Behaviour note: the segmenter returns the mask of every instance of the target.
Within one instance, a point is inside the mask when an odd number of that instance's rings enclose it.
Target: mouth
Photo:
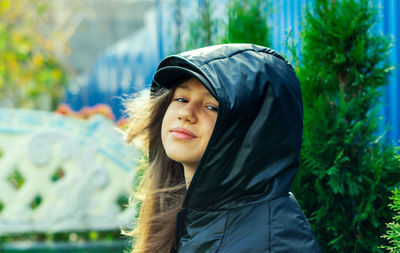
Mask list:
[[[176,127],[178,128],[174,128],[170,131],[172,135],[172,136],[178,139],[183,139],[187,140],[197,138],[197,136],[189,130],[184,128]]]

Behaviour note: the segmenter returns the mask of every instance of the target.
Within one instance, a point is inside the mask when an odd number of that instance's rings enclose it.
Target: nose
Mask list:
[[[194,123],[197,121],[196,112],[194,106],[189,103],[187,105],[182,108],[181,109],[178,113],[178,119],[183,121],[186,122],[190,123]]]

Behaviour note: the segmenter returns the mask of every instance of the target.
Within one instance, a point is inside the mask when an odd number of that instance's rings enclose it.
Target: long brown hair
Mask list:
[[[134,244],[131,253],[154,252],[172,252],[176,245],[175,237],[176,215],[181,207],[186,191],[185,179],[183,172],[183,166],[179,163],[172,160],[167,156],[161,141],[161,128],[163,117],[171,100],[175,88],[167,89],[162,88],[157,92],[152,92],[150,97],[146,94],[142,94],[135,98],[126,101],[126,105],[127,111],[130,117],[130,126],[126,136],[127,143],[135,142],[142,147],[145,153],[149,155],[149,165],[145,172],[138,189],[136,196],[141,202],[141,208],[136,228],[132,231],[124,234],[134,237]]]

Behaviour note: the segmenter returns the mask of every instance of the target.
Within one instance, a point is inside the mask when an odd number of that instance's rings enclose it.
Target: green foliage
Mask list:
[[[140,213],[142,202],[141,200],[143,196],[140,195],[144,193],[139,192],[139,187],[142,182],[144,176],[149,166],[149,161],[148,156],[143,154],[143,156],[138,159],[137,160],[136,173],[134,181],[133,190],[133,198],[130,199],[130,204],[134,206],[135,206],[136,214],[135,218],[138,219]]]
[[[16,190],[20,189],[23,184],[24,184],[26,180],[25,179],[22,175],[18,170],[13,171],[8,177],[7,180]]]
[[[270,1],[256,0],[250,0],[246,1],[240,0],[232,0],[228,3],[226,12],[227,16],[227,22],[224,26],[223,18],[214,16],[215,7],[212,1],[204,0],[200,6],[199,17],[189,22],[190,33],[185,45],[187,50],[222,43],[251,43],[266,46],[271,46],[271,30],[267,23],[267,19],[271,12],[269,11],[271,6]],[[222,33],[218,31],[223,31]]]
[[[50,242],[48,241],[57,242],[70,242],[77,243],[75,242],[96,241],[109,241],[121,238],[121,234],[120,230],[116,230],[112,231],[89,231],[71,232],[49,233],[32,233],[20,234],[6,235],[0,236],[0,244],[21,241],[29,241],[27,240],[38,242]]]
[[[258,0],[245,1],[239,0],[232,0],[228,5],[227,11],[228,17],[228,24],[227,24],[225,36],[222,41],[224,43],[251,43],[266,46],[271,46],[271,33],[270,28],[267,24],[267,19],[270,13],[263,10],[270,10],[270,5],[268,1]],[[265,7],[266,4],[268,8]]]
[[[304,106],[304,132],[301,156],[301,165],[292,189],[309,219],[313,229],[324,252],[382,252],[379,247],[384,241],[378,236],[383,234],[384,224],[392,216],[387,208],[390,192],[400,180],[400,164],[395,158],[395,148],[384,142],[385,138],[376,135],[379,126],[378,107],[381,87],[388,83],[388,75],[392,69],[388,56],[391,40],[373,31],[377,18],[377,9],[372,0],[316,0],[314,5],[309,5],[305,12],[305,20],[303,26],[300,58],[296,56],[297,62],[296,68],[302,87]]]
[[[0,104],[7,106],[54,110],[63,94],[63,88],[66,83],[66,75],[64,69],[54,56],[54,48],[61,46],[57,42],[52,40],[44,35],[42,31],[48,30],[50,23],[48,13],[48,1],[32,0],[21,0],[17,1],[5,0],[0,0]]]
[[[389,246],[382,246],[382,248],[386,249],[391,253],[395,253],[400,252],[400,189],[396,188],[393,192],[393,196],[389,198],[394,202],[391,204],[389,204],[390,208],[395,212],[395,217],[394,215],[393,220],[391,223],[387,223],[386,226],[388,230],[384,236],[383,234],[383,238],[387,238],[391,245]]]

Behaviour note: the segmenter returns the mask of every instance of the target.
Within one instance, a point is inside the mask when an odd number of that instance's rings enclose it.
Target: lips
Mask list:
[[[172,136],[178,139],[185,139],[187,140],[197,138],[197,136],[189,130],[184,128],[176,127],[178,128],[174,128],[170,131],[172,135]]]

